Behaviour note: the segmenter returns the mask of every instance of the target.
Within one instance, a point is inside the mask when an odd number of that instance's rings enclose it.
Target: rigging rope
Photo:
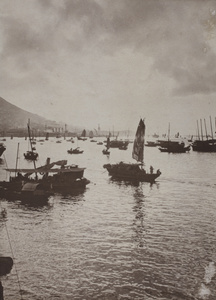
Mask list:
[[[6,164],[6,168],[8,168],[7,160],[6,159],[5,154],[3,154],[4,160]],[[6,180],[7,178],[7,172],[5,173],[6,175]]]
[[[14,254],[13,252],[12,245],[10,239],[9,234],[6,223],[5,222],[5,227],[8,239],[11,252],[14,263],[14,266],[18,282],[20,295],[21,296],[21,300],[23,300],[22,296],[21,287],[20,281],[19,279],[18,272],[16,267]],[[2,211],[2,206],[0,201],[0,206]]]

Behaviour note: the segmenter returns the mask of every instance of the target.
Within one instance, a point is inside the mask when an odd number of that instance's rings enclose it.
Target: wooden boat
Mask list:
[[[66,151],[70,154],[81,154],[85,151],[81,150],[78,150],[81,148],[78,147],[74,149],[72,149],[72,148]]]
[[[85,137],[77,137],[78,140],[86,141],[88,139]]]
[[[10,257],[6,257],[2,256],[1,258],[0,256],[0,277],[9,274],[13,266],[13,259]],[[4,300],[4,289],[2,285],[1,280],[0,281],[0,299]]]
[[[107,149],[103,149],[102,152],[104,155],[109,155],[110,153],[111,152]]]
[[[103,149],[102,152],[104,155],[109,155],[110,153],[109,149],[110,147],[110,139],[111,138],[107,137],[106,144],[106,149]]]
[[[124,146],[128,146],[129,142],[130,141],[125,141],[116,139],[111,141],[110,142],[110,148],[119,148],[123,146],[124,148]]]
[[[122,162],[115,164],[106,164],[103,166],[108,172],[110,176],[114,179],[124,180],[129,181],[148,182],[152,183],[156,181],[154,180],[159,177],[161,174],[160,170],[158,169],[156,173],[153,172],[153,167],[150,168],[150,172],[149,173],[145,170],[143,166],[144,162],[144,146],[145,126],[144,122],[141,118],[136,132],[134,143],[133,146],[132,158],[136,160],[138,162],[136,163],[126,163]]]
[[[27,125],[28,131],[29,141],[31,149],[31,150],[28,151],[24,153],[24,157],[25,159],[33,161],[37,160],[38,156],[39,156],[37,152],[33,152],[35,151],[35,147],[34,149],[32,145],[33,144],[33,140],[32,140],[30,132],[30,128],[29,123],[30,123],[29,121]]]
[[[216,152],[216,139],[212,139],[208,140],[195,140],[192,145],[192,147],[193,151],[202,152]]]
[[[159,145],[160,144],[156,141],[147,141],[145,144],[146,147],[155,147]]]
[[[86,130],[84,129],[79,137],[78,135],[77,138],[79,140],[86,141],[87,139],[86,134]]]
[[[1,256],[0,259],[0,276],[4,276],[10,273],[11,270],[13,266],[13,259],[10,257]]]
[[[5,150],[6,150],[6,146],[2,143],[0,143],[0,158]]]
[[[32,151],[28,151],[25,153],[24,154],[25,159],[29,160],[33,160],[31,161],[36,160],[37,160],[38,156],[38,154],[36,151],[35,153],[33,149]]]
[[[190,145],[186,145],[184,141],[178,138],[174,140],[175,139],[171,140],[170,137],[170,124],[169,122],[168,133],[168,139],[166,140],[158,140],[159,149],[161,152],[174,153],[185,153],[190,151]],[[179,132],[178,135],[179,137]]]
[[[9,197],[19,197],[21,192],[23,196],[27,190],[31,189],[31,193],[34,195],[38,194],[38,191],[43,189],[47,196],[51,192],[61,192],[67,190],[82,189],[86,187],[86,185],[91,182],[84,177],[84,172],[85,168],[80,168],[76,165],[67,165],[67,160],[61,160],[56,162],[50,163],[50,159],[48,157],[46,164],[42,167],[30,169],[13,169],[9,168],[5,169],[7,171],[11,173],[15,173],[14,177],[11,176],[9,181],[0,181],[0,192],[1,196],[5,195]],[[28,183],[32,185],[27,185],[25,189],[23,190],[24,185]],[[40,186],[37,184],[42,184]]]
[[[172,141],[170,140],[166,142],[161,142],[161,147],[159,147],[159,149],[161,152],[174,153],[182,153],[189,152],[190,150],[190,145],[184,145],[186,144],[182,141]]]
[[[73,138],[71,138],[65,141],[69,142],[74,143],[74,142]]]
[[[200,120],[201,134],[201,136],[200,137],[199,130],[199,125],[197,120],[198,139],[196,140],[192,143],[192,147],[193,151],[202,152],[216,152],[216,140],[214,137],[213,133],[211,117],[210,118],[211,136],[210,140],[207,131],[205,119],[204,120],[205,127],[206,133],[206,137],[204,137],[202,127],[202,120]]]
[[[89,133],[89,137],[90,139],[93,138],[94,134],[93,135],[93,131],[90,131]]]

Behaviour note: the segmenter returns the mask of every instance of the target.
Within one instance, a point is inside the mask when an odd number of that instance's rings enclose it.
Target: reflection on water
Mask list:
[[[1,199],[2,207],[6,208],[8,216],[4,219],[0,218],[0,230],[1,234],[0,253],[10,257],[11,253],[5,227],[7,226],[22,290],[23,300],[51,300],[55,299],[70,300],[97,299],[120,300],[215,300],[216,290],[215,272],[216,256],[216,212],[215,189],[215,172],[216,162],[215,155],[202,155],[192,152],[188,155],[162,155],[158,149],[146,148],[146,161],[161,169],[162,175],[156,183],[135,183],[112,180],[102,166],[107,162],[130,161],[131,154],[130,149],[123,152],[113,148],[109,158],[101,154],[101,148],[94,143],[79,141],[84,153],[76,157],[67,155],[68,143],[64,142],[57,144],[55,140],[36,145],[42,165],[49,155],[54,162],[67,156],[68,163],[73,163],[86,167],[85,176],[91,182],[84,191],[68,192],[53,195],[43,204],[28,204],[16,199],[12,201]],[[15,269],[13,268],[10,276],[3,281],[5,292],[5,299],[18,300],[19,288]],[[6,153],[13,168],[16,154],[15,139],[8,141]],[[26,145],[20,144],[21,153],[26,151]],[[4,179],[3,167],[1,166],[0,176]],[[22,157],[20,164],[28,166]]]
[[[135,217],[133,223],[133,227],[135,234],[134,240],[137,244],[138,247],[145,247],[145,236],[147,228],[145,222],[145,195],[144,197],[142,186],[139,187],[134,190],[134,195],[135,205],[133,206],[133,210],[135,214]]]
[[[53,203],[52,199],[54,199],[50,197],[50,199],[45,201],[41,201],[35,202],[24,200],[26,201],[18,201],[16,202],[18,207],[21,209],[28,210],[43,212],[53,208],[54,203]]]

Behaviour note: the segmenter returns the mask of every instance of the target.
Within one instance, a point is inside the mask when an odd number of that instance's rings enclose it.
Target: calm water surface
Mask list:
[[[127,151],[111,149],[110,158],[102,154],[103,147],[89,141],[72,144],[64,140],[58,144],[54,138],[36,145],[39,155],[38,166],[43,165],[48,156],[54,161],[60,159],[67,159],[69,163],[75,163],[82,167],[86,167],[85,175],[91,182],[83,193],[51,196],[46,206],[28,206],[16,201],[1,200],[1,208],[7,209],[7,219],[0,219],[0,231],[1,237],[0,254],[12,256],[10,242],[13,250],[15,264],[10,275],[2,280],[6,299],[17,300],[67,299],[80,300],[88,299],[121,300],[145,299],[150,300],[185,300],[198,299],[216,300],[216,202],[215,198],[216,180],[216,153],[197,153],[192,151],[186,154],[172,154],[162,153],[156,148],[145,148],[145,160],[147,169],[152,164],[156,169],[160,168],[162,174],[154,185],[143,183],[135,185],[111,181],[102,165],[109,162],[131,161],[132,143]],[[0,180],[6,180],[5,166],[15,167],[17,147],[18,141],[20,146],[19,166],[33,166],[23,159],[23,154],[27,149],[27,140],[15,138],[6,142],[7,149],[0,166]],[[85,152],[80,155],[67,155],[67,149],[79,145]]]

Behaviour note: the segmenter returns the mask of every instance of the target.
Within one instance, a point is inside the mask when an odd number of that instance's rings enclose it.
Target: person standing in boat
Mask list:
[[[153,168],[154,167],[150,166],[150,174],[153,174]]]

